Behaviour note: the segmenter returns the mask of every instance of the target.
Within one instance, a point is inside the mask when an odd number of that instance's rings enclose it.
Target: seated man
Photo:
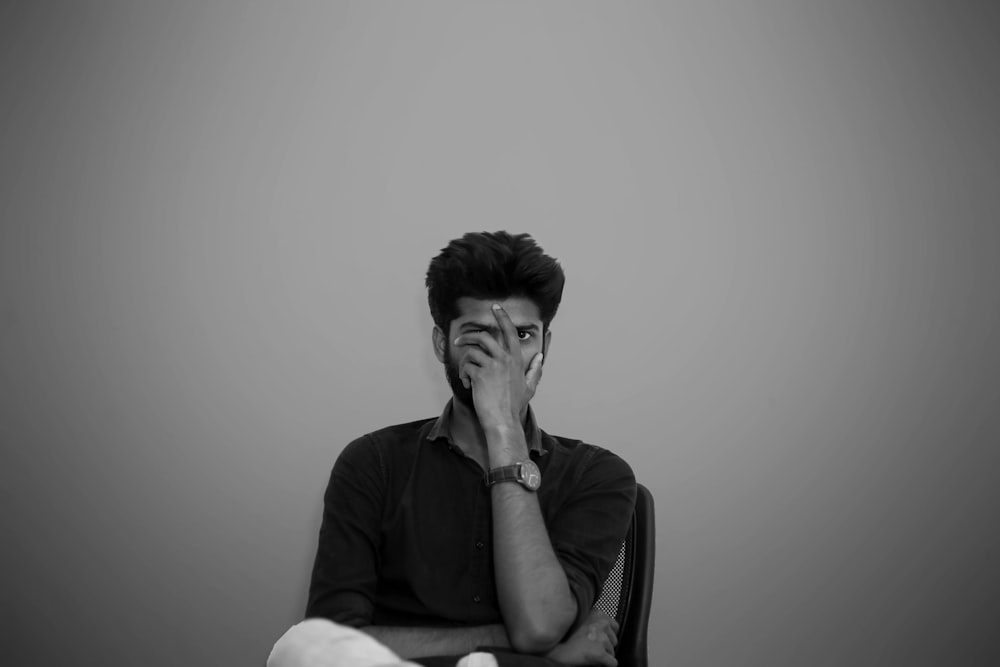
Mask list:
[[[454,395],[439,417],[384,428],[352,441],[336,460],[327,490],[306,615],[359,629],[402,658],[424,665],[454,665],[460,657],[478,650],[494,651],[500,665],[591,664],[615,665],[616,624],[591,608],[613,564],[632,515],[636,492],[634,473],[620,457],[600,447],[542,432],[529,405],[539,382],[552,337],[549,327],[560,302],[565,278],[561,267],[526,234],[471,233],[451,242],[431,263],[425,279],[434,326],[432,344]]]

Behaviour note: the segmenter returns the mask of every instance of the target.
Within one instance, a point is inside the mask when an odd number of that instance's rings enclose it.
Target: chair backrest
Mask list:
[[[619,640],[616,651],[619,667],[648,667],[647,632],[651,606],[655,558],[655,537],[654,502],[649,489],[638,483],[636,503],[631,523],[614,566],[606,579],[599,597],[594,606],[600,608],[619,623]]]

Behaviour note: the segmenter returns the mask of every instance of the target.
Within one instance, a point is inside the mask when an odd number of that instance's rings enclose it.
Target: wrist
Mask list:
[[[529,453],[523,429],[520,424],[494,425],[483,429],[487,445],[490,467],[495,468],[526,460]]]
[[[502,420],[488,421],[485,420],[480,424],[488,442],[493,439],[497,441],[519,436],[523,437],[524,430],[521,424],[516,420],[512,418]]]
[[[478,420],[484,431],[494,430],[495,431],[507,431],[520,428],[523,420],[514,412],[498,409],[498,410],[487,412],[477,414]]]

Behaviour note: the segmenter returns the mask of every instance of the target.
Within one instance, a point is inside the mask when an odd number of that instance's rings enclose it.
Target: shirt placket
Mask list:
[[[492,542],[491,529],[492,521],[489,489],[481,482],[475,496],[474,523],[474,529],[471,534],[472,538],[470,564],[470,574],[472,586],[472,592],[471,602],[476,608],[493,598],[491,571],[492,557],[491,540]]]

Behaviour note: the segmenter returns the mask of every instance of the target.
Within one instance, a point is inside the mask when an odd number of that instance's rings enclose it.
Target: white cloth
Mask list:
[[[267,661],[267,667],[420,667],[414,663],[403,660],[388,648],[370,636],[356,629],[334,623],[326,619],[312,618],[303,621],[291,627],[274,645]],[[455,667],[498,667],[494,655],[485,653],[473,653],[463,657]]]
[[[497,659],[492,654],[479,652],[474,652],[464,657],[457,663],[456,667],[498,667]]]

